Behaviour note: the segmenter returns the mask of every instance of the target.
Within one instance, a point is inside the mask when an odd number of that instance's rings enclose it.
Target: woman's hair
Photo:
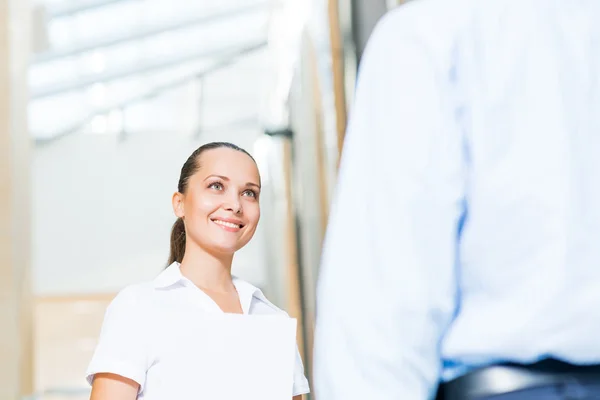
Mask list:
[[[203,145],[197,149],[188,157],[181,170],[178,185],[178,192],[182,194],[186,194],[190,177],[194,175],[201,167],[200,162],[200,157],[202,153],[209,150],[221,148],[227,148],[241,152],[249,156],[255,162],[254,158],[245,150],[234,144],[227,142],[212,142]],[[168,266],[174,262],[182,262],[185,253],[186,237],[185,224],[183,218],[178,218],[175,222],[172,228],[170,242],[170,252]]]

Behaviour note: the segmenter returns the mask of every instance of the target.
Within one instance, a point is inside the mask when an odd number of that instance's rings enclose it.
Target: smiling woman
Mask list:
[[[106,400],[163,399],[164,394],[180,388],[169,388],[168,382],[177,382],[184,371],[194,370],[195,366],[169,362],[174,359],[173,349],[193,349],[206,344],[195,341],[193,335],[186,336],[190,342],[173,344],[182,338],[179,332],[187,332],[198,316],[198,310],[214,314],[227,313],[248,315],[253,314],[288,315],[268,301],[260,290],[249,283],[231,275],[231,266],[235,252],[245,246],[252,238],[260,218],[260,198],[261,182],[257,165],[249,153],[231,143],[215,142],[200,147],[187,159],[182,168],[177,191],[172,198],[173,209],[177,219],[172,230],[169,266],[151,282],[133,285],[120,292],[107,310],[98,346],[89,367],[87,377],[92,386],[92,400]],[[310,391],[300,356],[296,348],[296,361],[290,397],[296,400]],[[188,393],[185,398],[194,398],[195,393]]]
[[[247,151],[233,144],[225,142],[214,142],[203,145],[193,152],[182,167],[178,185],[178,191],[173,196],[173,206],[177,219],[173,227],[171,237],[171,251],[168,264],[183,261],[188,236],[195,238],[199,246],[206,246],[207,251],[214,247],[201,238],[205,238],[214,243],[208,222],[214,222],[223,226],[227,223],[240,225],[244,224],[238,215],[243,213],[243,218],[249,222],[245,224],[244,241],[235,240],[234,249],[225,250],[232,254],[248,243],[253,235],[260,216],[258,200],[260,192],[260,176],[255,161]],[[244,190],[240,193],[232,190],[236,184]],[[239,182],[231,181],[236,178]],[[184,224],[184,219],[189,222]],[[188,213],[184,213],[187,207]],[[234,240],[234,236],[228,240]],[[201,168],[204,163],[205,168]]]

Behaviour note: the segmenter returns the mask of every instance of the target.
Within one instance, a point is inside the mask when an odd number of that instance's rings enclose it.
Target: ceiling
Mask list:
[[[68,134],[142,134],[148,131],[162,131],[166,134],[181,128],[181,119],[192,121],[187,125],[192,132],[215,129],[225,124],[257,125],[266,90],[273,82],[272,58],[267,45],[271,20],[277,2],[252,0],[42,0],[45,18],[47,46],[34,55],[29,76],[31,101],[29,108],[29,121],[32,134],[38,144],[49,144]],[[172,92],[186,93],[175,101],[164,101]]]

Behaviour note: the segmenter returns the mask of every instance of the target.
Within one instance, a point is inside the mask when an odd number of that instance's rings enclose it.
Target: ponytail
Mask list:
[[[169,257],[168,266],[175,262],[181,263],[185,254],[186,240],[185,226],[184,222],[182,218],[178,218],[173,225],[171,233],[170,244],[170,253]]]

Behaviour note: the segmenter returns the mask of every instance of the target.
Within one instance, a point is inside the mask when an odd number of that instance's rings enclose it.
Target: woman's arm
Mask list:
[[[92,390],[90,400],[135,400],[137,397],[140,385],[132,380],[115,374],[105,373],[99,373],[95,375],[92,386]],[[295,397],[294,400],[298,400]]]
[[[107,308],[100,335],[94,354],[86,372],[86,379],[92,387],[91,400],[135,400],[139,391],[143,391],[147,371],[149,367],[147,325],[147,316],[144,312],[144,304],[139,304],[144,295],[137,286],[131,286],[121,291]]]
[[[294,396],[292,400],[302,400],[303,396],[304,395],[296,395],[298,396]]]

